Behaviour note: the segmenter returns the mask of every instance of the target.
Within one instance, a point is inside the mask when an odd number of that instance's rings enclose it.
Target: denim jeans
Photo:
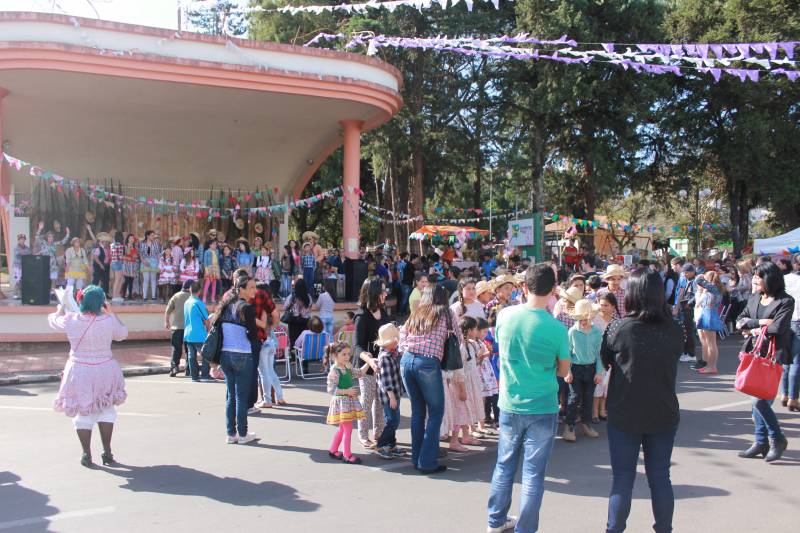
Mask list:
[[[582,365],[571,365],[572,381],[569,385],[569,391],[568,402],[566,412],[566,424],[569,426],[574,426],[577,419],[577,415],[578,405],[581,404],[581,422],[586,425],[591,421],[593,397],[595,385],[594,380],[595,372],[596,368],[594,364]]]
[[[253,359],[251,353],[241,353],[222,351],[220,365],[224,373],[227,388],[226,407],[226,429],[229,436],[236,435],[238,429],[239,436],[247,436],[247,423],[248,399],[250,392],[250,384],[253,372]]]
[[[184,335],[184,329],[176,329],[172,330],[171,339],[171,369],[179,369],[181,359],[185,349],[185,346],[183,341]],[[188,376],[189,369],[187,363],[186,371]]]
[[[795,400],[800,396],[800,321],[793,321],[791,327],[794,334],[791,349],[792,359],[792,363],[788,365],[783,365],[783,372],[781,380],[781,394]]]
[[[187,357],[190,374],[193,381],[197,381],[200,379],[210,379],[210,367],[209,362],[204,359],[199,366],[197,361],[198,356],[203,344],[201,343],[189,342],[191,343],[187,343],[188,353],[188,357]]]
[[[288,297],[291,292],[292,286],[291,273],[282,272],[281,276],[281,280],[280,295],[284,299]]]
[[[409,313],[409,297],[413,289],[410,285],[400,284],[400,298],[398,302],[398,314],[403,315]]]
[[[277,342],[274,337],[264,342],[261,349],[258,371],[259,371],[265,401],[271,404],[271,390],[274,389],[276,401],[284,399],[281,385],[277,374],[274,367]]]
[[[398,398],[396,410],[391,408],[388,403],[383,404],[383,409],[385,425],[383,431],[377,440],[377,447],[380,448],[386,446],[396,446],[396,430],[398,429],[400,420],[400,403]]]
[[[334,320],[333,316],[322,316],[320,315],[319,319],[323,322],[324,330],[328,335],[328,339],[332,342],[334,341]]]
[[[677,427],[656,433],[640,434],[621,431],[609,424],[607,428],[609,449],[613,480],[608,509],[607,533],[616,533],[624,531],[630,510],[637,465],[640,449],[644,452],[645,471],[650,489],[653,513],[655,521],[653,528],[657,533],[671,532],[674,506],[674,497],[670,477],[670,463]]]
[[[498,450],[496,464],[492,478],[488,506],[488,526],[499,527],[505,523],[511,505],[513,486],[521,455],[523,460],[522,481],[519,516],[515,531],[519,533],[534,533],[538,530],[539,520],[539,512],[543,498],[545,474],[555,438],[558,418],[557,413],[536,415],[526,415],[500,411],[500,417]]]
[[[419,356],[409,352],[404,352],[400,362],[402,379],[411,403],[411,428],[412,464],[419,469],[428,470],[435,469],[438,465],[438,457],[440,429],[444,412],[444,389],[440,361],[435,358]]]
[[[767,444],[770,439],[780,439],[784,437],[777,418],[771,406],[773,402],[761,399],[753,398],[752,403],[752,415],[755,425],[755,441],[760,444]]]
[[[313,302],[315,290],[314,286],[315,270],[313,267],[309,268],[303,267],[303,278],[306,285],[307,290],[309,297]]]

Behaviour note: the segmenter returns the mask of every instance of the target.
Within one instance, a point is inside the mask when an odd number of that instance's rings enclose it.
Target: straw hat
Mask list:
[[[614,264],[608,266],[606,272],[602,275],[602,279],[607,279],[611,277],[627,277],[628,274],[622,266]]]
[[[25,234],[21,233],[17,235],[17,240],[26,239],[27,241],[27,236]]]
[[[96,235],[97,240],[100,241],[111,242],[112,240],[111,236],[106,232],[101,232]]]
[[[208,234],[209,236],[213,235],[217,235],[217,230],[214,228],[212,228],[208,230]]]
[[[519,272],[514,275],[514,277],[517,283],[517,285],[521,285],[525,283],[525,272],[523,271],[524,272]]]
[[[378,339],[373,343],[376,345],[382,347],[394,341],[399,341],[399,331],[397,327],[392,323],[388,323],[380,327],[378,333]]]
[[[495,292],[501,287],[506,284],[511,284],[516,287],[517,283],[516,278],[512,275],[508,274],[504,274],[495,278],[494,282],[492,287]]]
[[[476,293],[476,297],[478,297],[482,294],[486,292],[492,292],[492,287],[491,282],[483,280],[478,281],[475,287]]]
[[[182,237],[180,236],[171,236],[169,239],[169,241],[176,245],[182,240]]]
[[[588,300],[584,299],[580,299],[575,304],[573,311],[570,313],[573,318],[577,320],[588,319],[592,319],[599,311],[599,305],[595,304]]]
[[[302,234],[302,240],[305,241],[309,241],[312,239],[319,240],[319,236],[313,231],[307,231]]]
[[[583,298],[584,295],[582,290],[577,287],[572,287],[565,290],[559,287],[558,293],[560,297],[574,304]]]

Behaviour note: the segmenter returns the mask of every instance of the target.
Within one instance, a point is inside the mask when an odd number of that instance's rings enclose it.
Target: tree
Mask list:
[[[188,26],[191,30],[212,35],[220,35],[243,36],[247,31],[247,16],[241,12],[241,4],[233,0],[219,0],[212,6],[206,6],[186,9],[185,14]]]

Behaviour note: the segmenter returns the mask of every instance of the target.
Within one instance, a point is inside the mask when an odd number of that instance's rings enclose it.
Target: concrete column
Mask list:
[[[4,240],[6,255],[6,263],[9,268],[9,273],[11,273],[11,266],[13,261],[12,252],[12,240],[10,226],[10,212],[5,206],[2,210],[0,224],[2,227],[2,237]],[[10,183],[10,176],[7,174],[4,162],[0,158],[0,195],[9,201],[11,188]],[[9,92],[0,86],[0,153],[5,151],[3,144],[5,140],[3,130],[3,99]],[[6,296],[0,290],[0,300]]]
[[[8,199],[10,195],[10,179],[5,170],[5,166],[0,159],[0,194]],[[3,130],[3,99],[8,93],[8,91],[2,87],[0,87],[0,151],[4,152],[5,148],[1,145],[5,140]]]
[[[289,220],[289,211],[288,206],[290,199],[286,195],[285,200],[286,209],[283,212],[282,219],[279,225],[277,258],[280,259],[284,246],[288,244]]]
[[[360,243],[359,218],[359,197],[353,189],[360,186],[360,138],[363,122],[358,120],[345,120],[340,122],[343,129],[344,144],[343,193],[343,246],[346,258],[358,259]]]

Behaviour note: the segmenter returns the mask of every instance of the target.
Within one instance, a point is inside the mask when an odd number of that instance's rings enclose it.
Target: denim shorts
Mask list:
[[[114,261],[110,262],[111,270],[117,272],[122,271],[122,265],[123,267],[122,261]]]

